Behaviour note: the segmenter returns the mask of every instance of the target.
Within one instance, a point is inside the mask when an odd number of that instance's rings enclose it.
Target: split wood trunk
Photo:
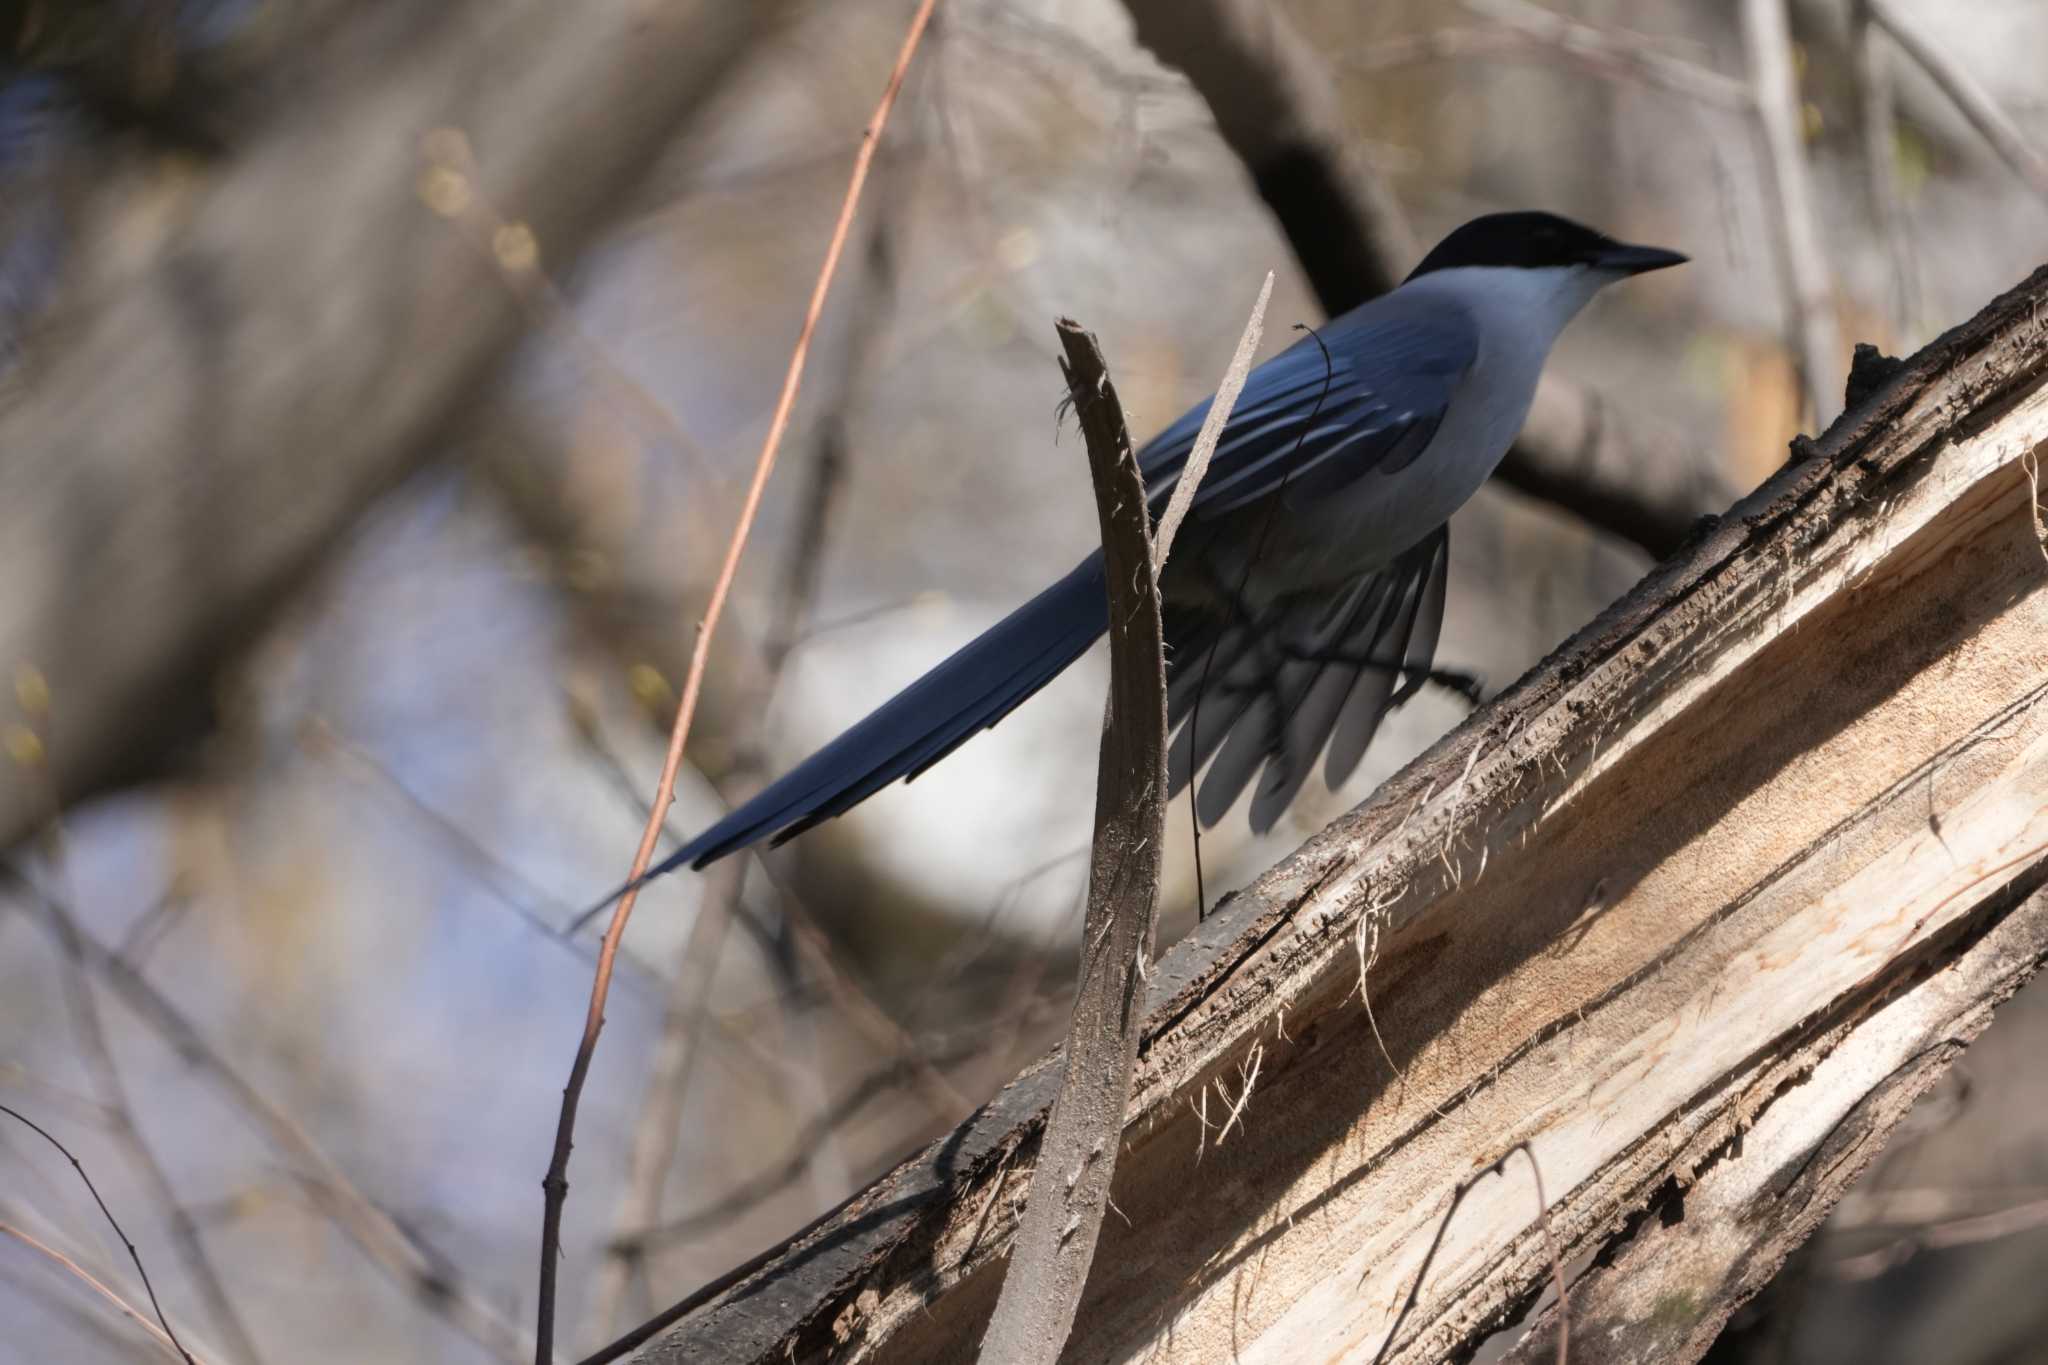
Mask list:
[[[1548,1359],[1556,1341],[1536,1174],[1568,1274],[1572,1361],[1690,1360],[1817,1224],[1905,1111],[2048,952],[2048,567],[2034,471],[2048,433],[2048,268],[1886,377],[1865,364],[1852,382],[1875,391],[1579,635],[1350,814],[1248,888],[1160,961],[1108,1219],[1065,1358],[1074,1361],[1431,1361],[1455,1356],[1538,1305],[1516,1358]],[[790,1241],[672,1309],[634,1357],[642,1361],[971,1360],[998,1287],[1059,1064],[1033,1066],[968,1122]]]

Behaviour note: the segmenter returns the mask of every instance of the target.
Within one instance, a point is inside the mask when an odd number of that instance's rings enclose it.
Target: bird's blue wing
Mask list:
[[[1403,468],[1425,449],[1476,354],[1476,328],[1440,299],[1421,307],[1396,292],[1353,311],[1260,366],[1249,377],[1193,505],[1196,519],[1250,505],[1281,491],[1315,497],[1349,484],[1370,470]],[[644,881],[685,863],[698,866],[763,840],[785,838],[841,813],[892,781],[912,777],[1003,716],[1077,658],[1106,628],[1099,553],[643,876]],[[1337,603],[1342,622],[1328,654],[1269,663],[1242,691],[1230,669],[1217,731],[1270,730],[1286,713],[1297,675],[1313,679],[1327,671],[1374,680],[1357,688],[1323,685],[1331,705],[1316,705],[1317,735],[1265,738],[1245,752],[1280,755],[1261,788],[1258,818],[1291,796],[1303,763],[1312,763],[1328,729],[1357,730],[1359,738],[1332,747],[1332,768],[1348,768],[1387,706],[1381,682],[1416,654],[1407,644],[1415,623],[1419,571],[1404,561]],[[1155,515],[1179,478],[1208,405],[1193,408],[1146,447],[1139,457]],[[1227,750],[1229,779],[1204,782],[1233,795],[1253,771]],[[1180,744],[1201,749],[1189,725]],[[1176,707],[1192,708],[1192,694],[1177,696]],[[1204,712],[1201,740],[1214,728]]]
[[[1333,792],[1351,775],[1385,716],[1415,690],[1432,661],[1443,614],[1448,558],[1448,529],[1441,526],[1379,571],[1359,576],[1340,592],[1300,594],[1272,605],[1255,620],[1169,603],[1165,612],[1169,659],[1168,718],[1176,733],[1169,750],[1169,790],[1177,794],[1201,773],[1195,810],[1205,826],[1220,821],[1255,776],[1259,778],[1250,813],[1253,831],[1265,833],[1291,802],[1325,750],[1327,782]]]
[[[1391,473],[1413,462],[1428,444],[1477,354],[1477,326],[1469,316],[1437,299],[1419,304],[1396,293],[1372,300],[1254,369],[1228,421],[1191,508],[1196,518],[1239,509],[1280,491],[1311,497],[1329,494],[1374,469]],[[1155,510],[1162,507],[1182,472],[1210,404],[1204,400],[1147,445],[1138,457]]]

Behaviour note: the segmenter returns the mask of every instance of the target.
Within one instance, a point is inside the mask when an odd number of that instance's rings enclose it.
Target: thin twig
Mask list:
[[[1236,350],[1215,395],[1187,462],[1155,530],[1154,568],[1155,576],[1163,569],[1171,543],[1200,483],[1249,372],[1251,358],[1262,334],[1265,311],[1275,276],[1268,270]],[[1188,804],[1196,883],[1198,923],[1206,918],[1207,904],[1201,845],[1201,823],[1195,797],[1194,773],[1190,773]],[[1199,701],[1196,715],[1190,719],[1188,733],[1192,753],[1194,725],[1199,721]],[[1204,659],[1204,687],[1209,663],[1214,653]]]
[[[749,863],[737,857],[710,871],[670,986],[661,1029],[630,1143],[625,1186],[613,1222],[614,1231],[590,1293],[589,1324],[600,1342],[619,1331],[627,1294],[637,1277],[646,1282],[649,1255],[642,1238],[659,1220],[697,1058],[708,1027],[712,987],[729,925],[737,915],[756,930],[766,959],[798,985],[782,946],[792,926],[786,922],[781,940],[763,935],[743,903]],[[824,423],[808,474],[798,526],[791,538],[769,631],[762,644],[759,695],[773,696],[816,597],[825,546],[845,463],[843,414],[866,375],[875,348],[864,343],[875,322],[868,315],[848,347],[840,400]],[[867,236],[871,286],[863,292],[863,313],[871,313],[892,278],[887,211],[892,200],[885,188]],[[716,785],[733,809],[759,791],[770,776],[757,735],[746,744],[731,772]],[[812,1029],[792,990],[777,992],[786,1018],[785,1036],[811,1037]],[[812,1119],[825,1114],[825,1099],[814,1072],[791,1065],[786,1070],[804,1075],[803,1091],[814,1098]],[[827,1177],[835,1189],[846,1183],[842,1169]],[[838,974],[826,952],[825,979]],[[836,1137],[828,1128],[820,1141],[831,1144]]]
[[[1269,270],[1266,274],[1231,361],[1215,393],[1179,479],[1154,530],[1153,565],[1155,575],[1163,568],[1175,535],[1188,510],[1237,399],[1250,372],[1252,361],[1263,334],[1264,315],[1272,293],[1275,273]]]
[[[540,888],[484,841],[418,793],[376,753],[336,730],[324,717],[312,718],[305,740],[317,757],[343,757],[377,782],[419,818],[406,825],[408,832],[423,830],[438,834],[451,851],[470,865],[473,884],[511,912],[535,935],[594,967],[596,954],[575,939],[575,925],[562,923],[576,909]],[[628,983],[634,991],[651,1000],[653,996],[645,979],[631,979]]]
[[[593,708],[571,702],[568,715],[578,739],[602,772],[612,790],[644,820],[652,817],[653,806],[635,789],[635,781],[615,746],[608,742]],[[776,938],[774,930],[748,907],[736,902],[730,910],[765,957],[774,954]],[[577,937],[614,902],[612,897],[593,907],[584,907],[570,917],[562,931],[565,936]],[[662,841],[672,849],[681,846],[682,840],[664,821]]]
[[[186,1269],[234,1357],[253,1365],[262,1358],[214,1265],[198,1229],[170,1177],[141,1131],[108,1043],[92,986],[85,974],[82,949],[74,920],[53,910],[49,920],[63,960],[62,982],[77,1046],[94,1085],[108,1131],[161,1210]],[[60,870],[66,866],[66,837],[59,792],[47,786],[48,818],[46,827],[50,865]],[[32,689],[36,704],[27,708],[42,730],[51,730],[47,686]],[[66,1154],[90,1189],[92,1185],[79,1162],[46,1131],[9,1110]],[[161,1320],[163,1315],[133,1245],[121,1234]],[[112,1216],[94,1188],[93,1195],[112,1224]],[[175,1345],[176,1337],[165,1320],[163,1329]]]
[[[2039,1199],[1988,1212],[1891,1227],[1902,1234],[1875,1249],[1828,1263],[1825,1269],[1833,1277],[1845,1280],[1863,1280],[1903,1264],[1920,1250],[1944,1249],[2001,1239],[2034,1231],[2048,1225],[2048,1199]],[[1883,1225],[1849,1223],[1850,1227],[1874,1227]]]
[[[825,995],[846,1021],[876,1049],[902,1063],[924,1103],[934,1114],[954,1123],[974,1109],[975,1103],[948,1081],[904,1028],[833,957],[828,938],[801,906],[793,906],[787,923],[792,938]]]
[[[771,1166],[720,1193],[711,1203],[615,1241],[608,1250],[634,1258],[697,1236],[748,1213],[792,1185],[815,1164],[822,1146],[835,1132],[880,1097],[913,1084],[915,1068],[906,1059],[890,1059],[858,1080],[847,1092],[806,1123],[790,1138],[786,1154]],[[985,1052],[984,1042],[979,1036],[966,1036],[944,1049],[927,1049],[919,1053],[920,1059],[932,1064],[961,1062]]]
[[[713,1206],[685,1216],[650,1232],[644,1240],[679,1238],[737,1217],[798,1179],[814,1162],[824,1139],[880,1095],[902,1083],[907,1073],[902,1064],[893,1064],[869,1075],[798,1133],[786,1158],[775,1167],[722,1196]],[[740,1264],[583,1359],[578,1365],[609,1365],[691,1312],[702,1301],[758,1267],[758,1260]],[[960,1060],[984,1049],[977,1037],[953,1054],[931,1056],[937,1062]]]
[[[63,1314],[80,1334],[88,1334],[105,1348],[104,1357],[113,1360],[124,1360],[133,1352],[134,1340],[122,1329],[83,1305],[50,1295],[45,1285],[35,1281],[27,1275],[0,1266],[0,1288],[26,1301],[38,1301],[47,1311]],[[4,1221],[4,1213],[0,1213],[0,1221]]]
[[[68,1087],[60,1085],[30,1071],[18,1061],[0,1062],[0,1087],[17,1088],[30,1094],[47,1107],[54,1107],[64,1111],[73,1122],[102,1127],[107,1121],[105,1107],[96,1100]]]
[[[672,1162],[714,975],[732,919],[729,909],[743,891],[747,861],[735,857],[707,872],[698,908],[674,975],[640,1111],[633,1127],[628,1154],[625,1185],[614,1220],[615,1233],[591,1289],[590,1335],[601,1341],[616,1332],[628,1290],[644,1263],[633,1236],[657,1222]]]
[[[143,1136],[112,1055],[90,982],[86,979],[77,932],[69,917],[53,913],[50,918],[63,962],[62,982],[77,1046],[97,1094],[105,1126],[161,1210],[183,1262],[217,1327],[238,1359],[254,1365],[261,1357],[211,1260],[198,1229],[161,1162]],[[46,841],[50,866],[62,870],[66,865],[66,837],[60,793],[48,783],[47,765],[35,770],[47,803]],[[36,731],[53,733],[47,682],[37,673],[33,684],[17,683],[17,691]],[[16,1113],[17,1117],[60,1148],[91,1188],[82,1166],[54,1137]],[[144,1272],[143,1284],[156,1308],[155,1295]],[[164,1331],[177,1341],[166,1320]],[[113,1217],[99,1201],[111,1224]]]
[[[636,1275],[647,1278],[647,1256],[637,1239],[658,1223],[697,1057],[710,1023],[711,991],[730,915],[749,915],[742,899],[748,878],[749,861],[736,857],[707,875],[695,922],[680,955],[657,1048],[633,1133],[626,1182],[605,1259],[591,1293],[593,1326],[607,1338],[618,1330],[626,1291]],[[757,687],[761,696],[773,696],[817,595],[823,556],[846,462],[845,412],[863,385],[876,349],[869,342],[893,276],[889,236],[889,160],[883,159],[878,177],[878,203],[868,229],[866,287],[860,293],[860,318],[847,345],[839,398],[822,424],[805,480],[797,525],[787,548],[768,631],[763,639]],[[786,912],[779,933],[761,939],[763,957],[792,987],[776,994],[784,1019],[784,1038],[804,1040],[801,1051],[815,1060],[814,1030],[787,947],[793,926]],[[748,737],[729,773],[714,784],[731,809],[756,795],[771,776],[759,734]],[[809,1102],[814,1120],[825,1112],[826,1099],[815,1070],[778,1058]],[[844,1187],[846,1173],[827,1164],[832,1189]],[[827,980],[838,971],[825,953]],[[837,1141],[828,1130],[822,1141]]]
[[[160,1209],[194,1285],[206,1303],[208,1313],[231,1358],[251,1363],[263,1358],[214,1265],[195,1222],[167,1172],[142,1133],[108,1043],[91,983],[86,977],[83,951],[66,917],[50,917],[64,963],[63,982],[72,1017],[75,1040],[102,1104],[110,1133]]]
[[[1777,214],[1779,252],[1788,291],[1789,329],[1798,352],[1811,418],[1817,428],[1831,421],[1842,405],[1844,364],[1825,249],[1822,244],[1803,145],[1804,115],[1792,51],[1792,40],[1785,0],[1742,0],[1741,18],[1757,112]]]
[[[1852,42],[1857,58],[1857,74],[1862,102],[1863,158],[1873,214],[1892,269],[1892,320],[1900,345],[1916,342],[1918,305],[1913,256],[1906,230],[1904,201],[1899,181],[1896,144],[1895,75],[1880,27],[1873,16],[1870,0],[1856,0],[1852,7]]]
[[[179,1342],[161,1307],[136,1246],[114,1216],[78,1158],[57,1138],[34,1121],[8,1106],[0,1105],[0,1111],[30,1129],[58,1151],[70,1163],[128,1253],[136,1269],[157,1319],[156,1325],[151,1323],[124,1300],[69,1259],[17,1229],[4,1225],[0,1229],[57,1261],[133,1317],[189,1365],[197,1365],[192,1354]]]
[[[659,838],[702,687],[709,646],[735,576],[802,379],[809,347],[837,268],[880,135],[937,0],[920,0],[881,98],[863,136],[846,193],[791,358],[785,378],[730,544],[698,629],[653,809],[629,872],[628,882],[637,882],[647,868]],[[564,1095],[550,1164],[545,1177],[535,1359],[538,1365],[551,1365],[562,1210],[567,1199],[567,1172],[578,1102],[604,1021],[604,1008],[617,949],[638,896],[637,885],[620,899],[602,942],[585,1023]]]
[[[1555,50],[1593,70],[1637,80],[1676,93],[1704,105],[1745,115],[1754,109],[1752,93],[1742,80],[1679,58],[1651,39],[1623,30],[1598,26],[1525,0],[1463,0],[1466,10],[1492,19],[1530,41]]]
[[[1871,18],[1921,67],[1993,150],[2034,193],[2048,201],[2048,156],[2035,149],[1979,82],[1911,27],[1903,23],[1889,0],[1866,0]]]
[[[168,1334],[168,1324],[161,1328],[133,1305],[71,1258],[10,1223],[0,1220],[0,1235],[14,1239],[52,1262],[99,1294],[117,1309],[140,1325],[165,1350],[190,1365],[203,1365],[202,1361],[187,1350]]]

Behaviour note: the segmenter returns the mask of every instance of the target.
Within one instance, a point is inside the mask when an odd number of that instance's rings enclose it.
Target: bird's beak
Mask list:
[[[1680,253],[1655,247],[1619,244],[1602,252],[1595,262],[1596,268],[1630,275],[1643,273],[1686,263],[1689,258]]]

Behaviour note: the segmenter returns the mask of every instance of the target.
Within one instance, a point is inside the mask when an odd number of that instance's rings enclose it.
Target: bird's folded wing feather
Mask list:
[[[1252,373],[1192,507],[1196,518],[1250,505],[1285,489],[1314,494],[1341,488],[1372,468],[1400,468],[1426,446],[1476,350],[1476,334],[1465,318],[1440,306],[1420,307],[1395,295],[1384,296],[1321,330]],[[762,840],[780,841],[852,807],[890,782],[914,776],[1005,715],[1062,671],[1102,633],[1107,614],[1098,553],[646,874],[650,878],[681,864],[701,865]],[[1139,457],[1156,515],[1184,468],[1207,403],[1191,411],[1146,447]],[[1389,608],[1346,597],[1356,621],[1379,621]],[[1291,780],[1296,745],[1283,735],[1258,750],[1285,756]],[[1237,713],[1264,735],[1267,703],[1250,702]],[[1389,617],[1381,633],[1396,629],[1405,643],[1412,613]],[[1282,697],[1295,687],[1296,673],[1274,679]],[[1247,760],[1226,753],[1232,773]]]
[[[1448,528],[1440,528],[1379,572],[1362,575],[1335,597],[1305,594],[1270,605],[1254,620],[1167,609],[1169,724],[1179,727],[1169,750],[1169,790],[1176,794],[1200,773],[1195,809],[1204,826],[1219,822],[1262,768],[1249,816],[1255,832],[1267,831],[1291,802],[1327,747],[1326,781],[1334,791],[1355,769],[1384,717],[1410,690],[1432,660],[1443,614],[1448,558]]]
[[[1284,489],[1302,496],[1328,495],[1374,469],[1392,473],[1412,463],[1427,446],[1477,355],[1477,328],[1468,315],[1438,303],[1419,304],[1392,293],[1303,339],[1253,372],[1231,414],[1191,508],[1197,518],[1241,508]],[[1138,458],[1157,514],[1183,471],[1209,405],[1204,401],[1147,444]]]

